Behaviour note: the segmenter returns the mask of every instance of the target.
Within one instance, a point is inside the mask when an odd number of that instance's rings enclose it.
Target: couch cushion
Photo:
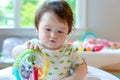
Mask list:
[[[10,64],[14,62],[14,58],[13,60],[11,53],[13,48],[18,45],[22,44],[28,40],[30,38],[21,38],[9,37],[11,38],[7,38],[3,41],[2,50],[2,55],[0,59],[0,63],[10,63]]]

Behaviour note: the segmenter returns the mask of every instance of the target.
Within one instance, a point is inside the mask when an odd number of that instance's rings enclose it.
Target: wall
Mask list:
[[[120,41],[120,0],[88,0],[88,7],[87,5],[88,9],[88,31],[92,31],[92,32],[96,33],[97,36],[103,38],[108,39],[112,41]]]

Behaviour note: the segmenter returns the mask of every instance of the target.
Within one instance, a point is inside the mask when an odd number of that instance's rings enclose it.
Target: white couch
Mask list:
[[[1,54],[2,52],[2,56],[0,58],[0,69],[10,66],[13,64],[14,60],[12,57],[11,53],[13,48],[17,45],[22,44],[30,38],[21,38],[13,37],[9,37],[11,38],[6,38],[3,42],[2,49]]]

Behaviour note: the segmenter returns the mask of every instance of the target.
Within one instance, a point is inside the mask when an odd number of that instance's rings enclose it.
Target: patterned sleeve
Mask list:
[[[78,65],[83,63],[83,59],[82,58],[79,54],[79,53],[76,52],[72,46],[72,54],[71,52],[72,56],[72,57],[71,61],[72,60],[71,66],[73,69],[77,67]]]

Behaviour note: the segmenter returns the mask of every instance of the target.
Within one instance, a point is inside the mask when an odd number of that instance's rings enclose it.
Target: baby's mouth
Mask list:
[[[56,41],[54,40],[49,40],[51,41],[49,42],[56,43]]]

